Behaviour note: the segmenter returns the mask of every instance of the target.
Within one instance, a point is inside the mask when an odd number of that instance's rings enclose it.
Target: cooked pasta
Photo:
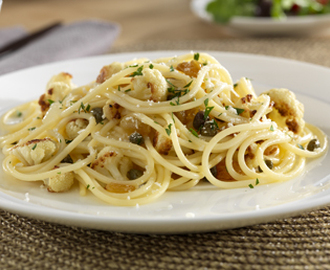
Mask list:
[[[236,188],[253,188],[258,185],[290,180],[301,174],[308,159],[317,158],[324,154],[328,148],[327,138],[321,130],[303,120],[304,107],[288,89],[272,89],[259,95],[255,93],[250,80],[243,77],[234,84],[228,71],[209,54],[192,52],[184,55],[153,60],[138,59],[123,63],[115,62],[102,68],[96,80],[86,85],[76,87],[72,82],[72,75],[63,72],[52,77],[40,99],[16,106],[1,117],[1,129],[7,131],[0,139],[0,146],[4,154],[3,169],[7,174],[24,181],[43,181],[49,192],[65,192],[78,182],[81,196],[90,192],[100,199],[112,205],[130,206],[149,203],[168,191],[190,189],[202,181],[223,189]]]

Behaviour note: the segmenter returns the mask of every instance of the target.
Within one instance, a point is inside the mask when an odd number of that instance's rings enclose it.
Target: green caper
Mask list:
[[[273,162],[270,160],[265,160],[265,163],[268,168],[272,170],[273,168]],[[259,165],[258,168],[259,172],[263,172],[263,171]]]
[[[69,163],[73,164],[73,161],[70,155],[68,155],[60,162],[63,163]]]
[[[204,136],[212,137],[216,135],[217,133],[218,128],[216,124],[213,120],[209,121],[205,121],[204,125],[203,126],[200,131],[200,134]]]
[[[216,166],[212,167],[210,170],[211,174],[215,177],[217,176],[217,170]]]
[[[136,169],[130,169],[127,173],[127,178],[130,180],[134,180],[141,177],[143,174],[144,173],[140,170]]]
[[[199,130],[204,124],[206,120],[207,120],[209,119],[204,119],[204,111],[199,111],[195,116],[193,122],[193,127],[197,130]]]
[[[103,116],[103,109],[100,107],[96,107],[92,109],[91,112],[94,117],[96,121],[96,123],[99,123],[103,121],[104,120],[102,116]]]
[[[273,162],[270,160],[265,160],[265,163],[269,169],[273,169]]]
[[[140,134],[141,133],[136,132],[132,133],[129,137],[129,141],[132,143],[140,145],[144,143],[144,139],[142,135]]]
[[[315,149],[320,147],[320,143],[317,139],[313,139],[308,143],[307,148],[307,150],[310,151],[314,151]]]

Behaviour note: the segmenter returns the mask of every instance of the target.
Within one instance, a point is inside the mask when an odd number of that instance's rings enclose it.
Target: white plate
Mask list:
[[[255,35],[298,35],[315,34],[330,28],[330,14],[322,14],[320,15],[292,16],[281,20],[277,20],[270,18],[242,17],[234,17],[227,25],[218,25],[240,34]],[[212,23],[214,23],[212,16],[205,10],[206,4],[212,0],[191,0],[191,9],[195,15],[203,20]]]
[[[116,207],[105,204],[92,196],[80,197],[76,189],[62,194],[49,193],[41,187],[41,183],[27,183],[8,178],[0,168],[0,207],[9,211],[33,218],[75,226],[106,230],[140,233],[180,233],[208,231],[231,228],[265,222],[298,214],[330,203],[330,166],[330,155],[307,164],[309,169],[314,168],[303,176],[285,183],[260,186],[253,189],[247,188],[231,190],[220,190],[207,184],[182,192],[168,192],[152,204],[134,207]],[[306,108],[305,119],[321,128],[330,136],[330,123],[327,116],[330,109],[330,96],[328,92],[330,84],[330,69],[318,66],[285,59],[234,53],[208,52],[219,60],[229,71],[235,80],[243,76],[251,78],[258,92],[274,87],[286,87],[295,92]],[[171,56],[185,52],[151,52],[119,54],[81,59],[56,63],[27,69],[0,77],[0,113],[12,106],[38,97],[43,93],[47,80],[54,74],[64,71],[71,73],[76,84],[83,84],[95,79],[101,67],[114,61],[124,61],[139,57],[148,57],[152,59],[163,56]]]

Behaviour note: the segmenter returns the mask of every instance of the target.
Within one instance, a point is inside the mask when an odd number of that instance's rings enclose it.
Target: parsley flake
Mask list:
[[[195,53],[194,56],[194,60],[198,61],[199,59],[199,55],[200,57],[199,53]]]
[[[255,187],[251,184],[247,185],[252,189]]]
[[[170,67],[170,72],[173,72],[174,70],[174,68],[172,64]]]
[[[32,127],[27,130],[32,131],[36,129],[36,127]]]
[[[199,138],[198,134],[194,129],[190,128],[189,130],[195,137]]]
[[[206,107],[205,110],[204,115],[204,119],[205,121],[208,117],[210,113],[214,108],[213,106],[211,107]]]
[[[139,68],[129,76],[131,77],[140,76],[144,75],[142,74],[143,66],[139,66],[141,67],[137,67]]]
[[[192,84],[193,80],[192,80],[187,84],[182,88],[187,88]]]
[[[32,150],[35,150],[37,146],[37,144],[34,144],[33,148],[32,146]]]
[[[207,97],[204,101],[205,108],[206,107],[208,106],[209,99]]]
[[[169,127],[165,129],[168,136],[170,136],[171,132],[171,129],[172,123],[167,126]]]
[[[259,184],[259,180],[260,179],[256,178],[256,182],[255,185],[258,185]]]
[[[270,131],[274,131],[274,129],[273,125],[271,125],[270,130]]]
[[[17,117],[21,117],[22,116],[22,112],[18,111],[16,111],[16,115]]]
[[[153,69],[154,65],[152,64],[150,64],[149,67],[151,69]]]
[[[50,100],[52,99],[47,99],[47,101],[48,101],[50,105],[54,103],[56,101]]]
[[[297,145],[300,149],[305,150],[303,146],[301,144],[297,143]]]

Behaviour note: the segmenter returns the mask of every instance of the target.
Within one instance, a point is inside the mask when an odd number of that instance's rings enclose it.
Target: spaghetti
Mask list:
[[[4,154],[3,169],[7,174],[24,181],[43,181],[50,192],[61,192],[69,190],[75,181],[79,183],[81,196],[89,191],[102,200],[113,205],[129,206],[148,203],[156,199],[169,190],[186,190],[205,180],[222,189],[248,187],[252,188],[257,185],[289,180],[302,173],[307,159],[319,157],[325,153],[328,146],[327,138],[322,131],[303,120],[303,106],[288,89],[272,89],[257,96],[249,79],[243,77],[234,85],[229,73],[218,61],[207,53],[193,53],[154,60],[140,59],[124,63],[115,62],[102,68],[96,80],[86,85],[77,87],[72,82],[72,76],[66,72],[56,75],[47,83],[46,92],[37,100],[13,108],[1,117],[1,129],[8,133],[0,138],[0,146]]]

